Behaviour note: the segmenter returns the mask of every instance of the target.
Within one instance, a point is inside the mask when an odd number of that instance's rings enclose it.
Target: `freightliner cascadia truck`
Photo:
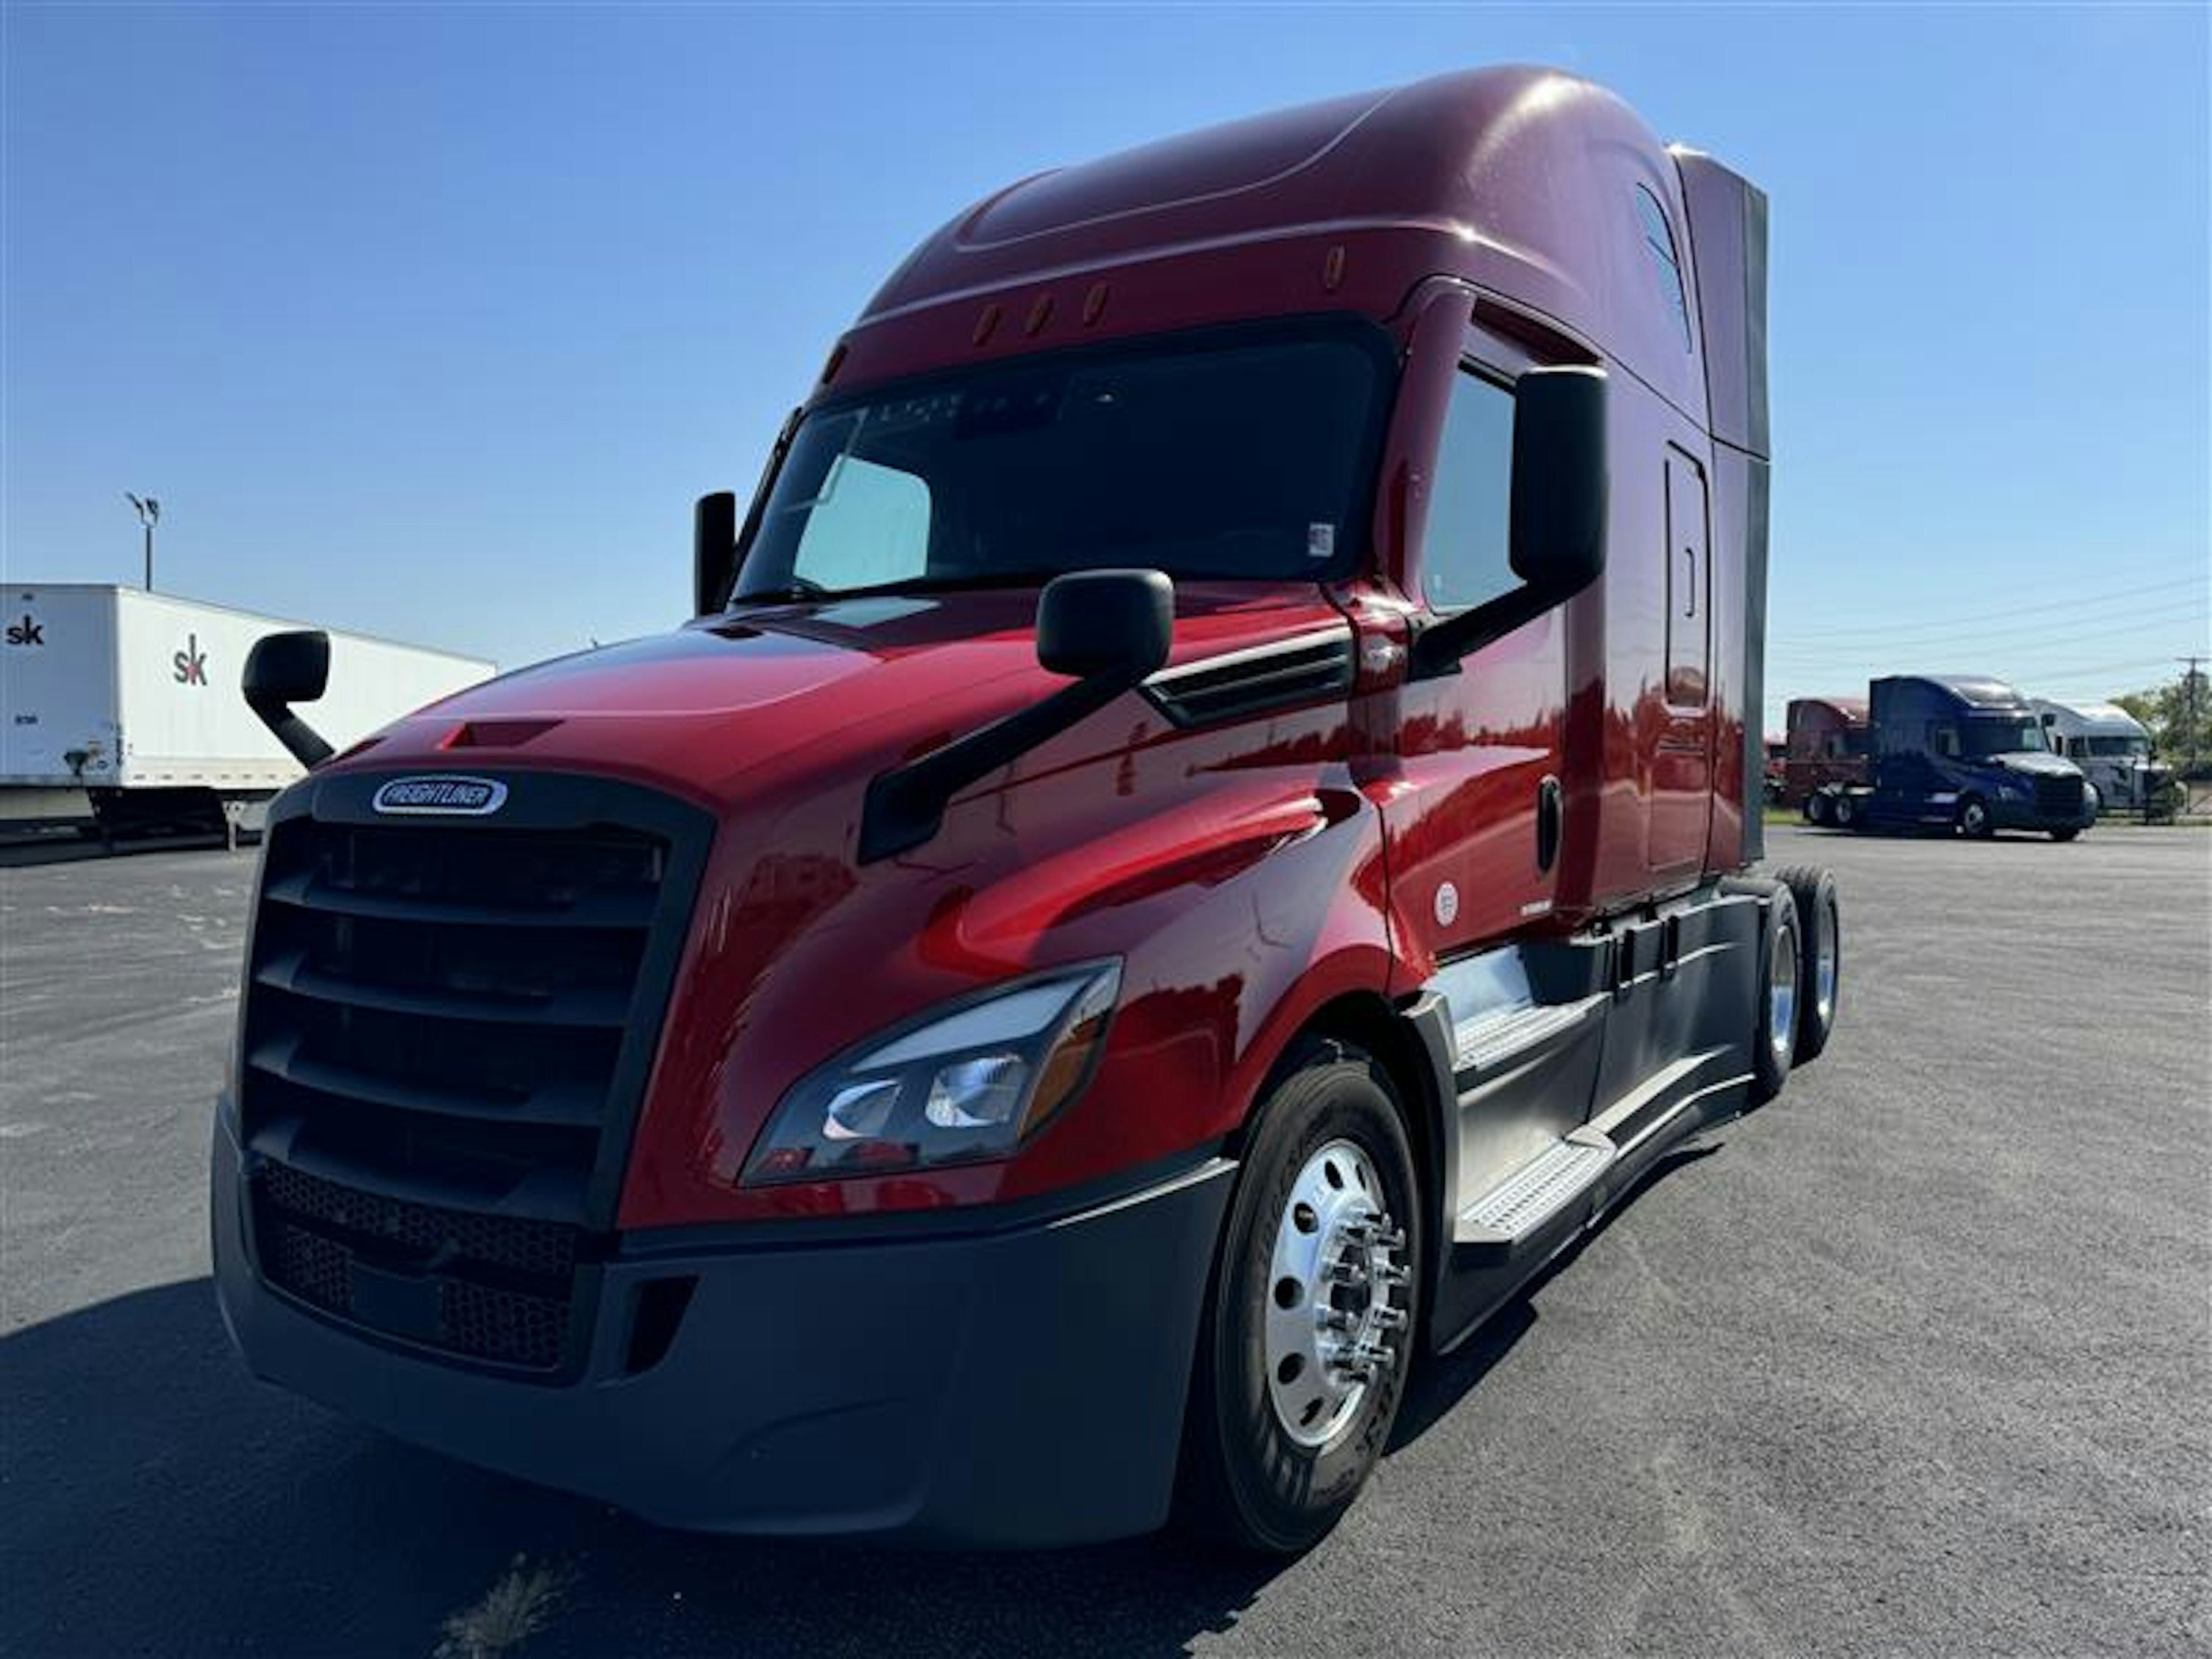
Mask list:
[[[2050,750],[2039,710],[2010,686],[1981,675],[1904,675],[1876,679],[1869,687],[1864,781],[1826,782],[1805,803],[1808,817],[1843,829],[1948,830],[1970,838],[1985,838],[2001,829],[2040,830],[2060,841],[2073,840],[2097,817],[2098,799],[2076,763]]]
[[[1838,907],[1825,873],[1757,878],[1767,474],[1764,197],[1711,158],[1662,146],[1615,97],[1560,73],[1469,72],[1247,120],[1014,184],[957,216],[907,258],[834,348],[742,514],[726,494],[697,507],[695,619],[674,633],[554,661],[462,692],[331,758],[301,713],[327,672],[312,634],[264,644],[249,695],[317,769],[273,805],[212,1181],[217,1287],[232,1335],[258,1374],[403,1437],[686,1528],[1060,1545],[1188,1522],[1251,1547],[1293,1552],[1326,1531],[1373,1471],[1419,1358],[1457,1345],[1688,1134],[1770,1097],[1826,1042],[1838,1003]]]

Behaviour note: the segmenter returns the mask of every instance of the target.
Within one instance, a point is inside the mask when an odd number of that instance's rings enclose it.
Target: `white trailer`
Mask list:
[[[302,774],[302,769],[245,704],[240,679],[248,652],[261,636],[307,625],[112,584],[15,584],[0,590],[0,789],[25,792],[82,789],[104,822],[211,817],[240,803],[264,799]],[[318,729],[340,750],[395,719],[493,674],[490,662],[333,630],[328,692],[306,710]]]
[[[2123,708],[2109,703],[2070,704],[2039,698],[2032,700],[2054,751],[2074,762],[2096,792],[2100,811],[2137,811],[2157,807],[2172,777],[2172,769],[2152,761],[2148,730]]]

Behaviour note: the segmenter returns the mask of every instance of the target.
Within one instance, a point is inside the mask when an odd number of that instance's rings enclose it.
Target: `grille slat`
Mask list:
[[[626,1023],[629,998],[618,988],[589,988],[556,993],[492,993],[424,988],[340,976],[311,966],[310,953],[303,948],[273,957],[256,969],[256,983],[328,1004],[349,1006],[416,1017],[568,1028],[621,1029]]]
[[[296,907],[356,917],[444,926],[642,929],[651,920],[653,895],[620,892],[594,895],[571,904],[539,907],[463,902],[439,897],[360,890],[317,878],[312,872],[302,872],[270,880],[263,890],[264,899]]]
[[[302,809],[271,817],[242,1026],[239,1106],[251,1162],[255,1256],[268,1282],[319,1315],[472,1363],[549,1372],[566,1364],[580,1340],[583,1263],[604,1252],[628,1145],[713,823],[696,810],[628,785],[545,775],[517,784],[501,822],[383,821],[373,816],[374,775],[325,779]]]
[[[604,1107],[604,1089],[586,1081],[548,1085],[506,1101],[406,1083],[304,1055],[299,1037],[283,1037],[264,1042],[249,1054],[246,1063],[252,1069],[314,1094],[394,1110],[468,1119],[475,1121],[597,1130]]]

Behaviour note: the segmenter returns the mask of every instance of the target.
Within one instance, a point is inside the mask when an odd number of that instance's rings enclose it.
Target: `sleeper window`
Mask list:
[[[1684,276],[1673,232],[1665,210],[1655,195],[1641,184],[1634,188],[1634,199],[1644,246],[1658,288],[1661,301],[1673,319],[1686,351],[1692,344]]]

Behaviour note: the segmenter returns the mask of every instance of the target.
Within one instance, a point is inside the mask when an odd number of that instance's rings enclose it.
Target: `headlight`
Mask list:
[[[1024,980],[888,1032],[805,1077],[787,1093],[748,1160],[742,1181],[750,1185],[890,1172],[907,1168],[1003,1158],[1081,1090],[1100,1050],[1119,986],[1119,963],[1093,963]]]
[[[2088,811],[2094,813],[2101,809],[2101,796],[2095,784],[2085,781],[2084,789],[2086,805]]]

